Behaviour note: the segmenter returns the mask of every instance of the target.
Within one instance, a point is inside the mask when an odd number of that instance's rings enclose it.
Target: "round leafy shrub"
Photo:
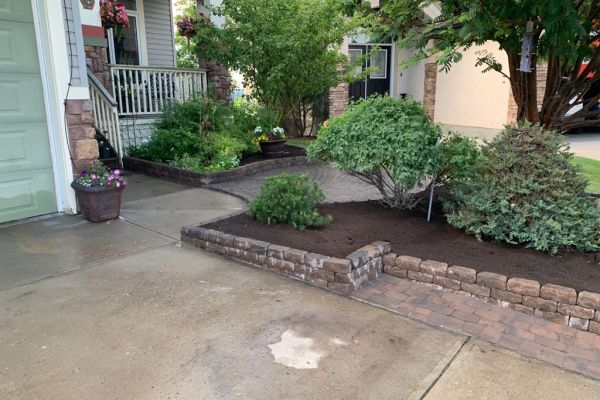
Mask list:
[[[331,215],[320,215],[316,207],[325,197],[319,185],[306,174],[280,174],[275,176],[268,177],[262,187],[259,195],[250,203],[249,212],[250,217],[266,224],[286,223],[297,229],[303,230],[307,227],[320,227],[332,221]]]
[[[317,140],[308,150],[310,159],[331,162],[337,167],[352,174],[373,185],[381,192],[384,204],[398,208],[413,208],[427,195],[429,186],[432,182],[432,177],[436,177],[436,184],[448,183],[453,173],[462,174],[478,152],[473,141],[455,135],[443,140],[441,129],[431,122],[421,104],[413,100],[402,100],[385,96],[374,96],[350,106],[347,112],[340,116],[331,120],[319,132]]]
[[[587,183],[577,166],[571,163],[572,156],[560,135],[537,126],[508,127],[482,148],[482,154],[472,171],[471,178],[455,188],[456,203],[447,205],[449,223],[480,239],[488,238],[513,244],[518,244],[555,254],[561,249],[572,248],[583,251],[592,251],[598,249],[600,220],[595,205],[585,193]]]

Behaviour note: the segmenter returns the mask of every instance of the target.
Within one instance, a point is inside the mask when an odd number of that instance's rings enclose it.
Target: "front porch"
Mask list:
[[[139,146],[153,133],[154,122],[161,117],[164,110],[174,102],[183,102],[207,92],[207,74],[205,70],[162,67],[152,67],[132,65],[109,65],[110,77],[110,83],[109,88],[102,84],[92,72],[88,70],[92,108],[96,129],[102,133],[108,140],[115,152],[120,164],[123,156],[131,146]]]

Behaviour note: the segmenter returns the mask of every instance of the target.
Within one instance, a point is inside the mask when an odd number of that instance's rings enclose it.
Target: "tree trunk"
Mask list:
[[[535,57],[532,57],[531,66],[533,72],[523,72],[518,70],[520,63],[520,55],[514,51],[507,51],[510,71],[510,82],[512,91],[517,108],[517,121],[527,121],[534,124],[540,123],[540,115],[538,110],[537,97],[537,72],[535,68],[537,64]]]

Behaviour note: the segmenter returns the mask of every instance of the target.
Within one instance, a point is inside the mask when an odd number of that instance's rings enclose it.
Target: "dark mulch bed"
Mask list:
[[[285,145],[285,150],[284,154],[280,157],[275,158],[283,158],[301,156],[306,156],[306,151],[302,148],[295,146]],[[240,162],[240,166],[249,164],[260,161],[276,159],[273,157],[265,157],[262,153],[258,153],[243,158]]]
[[[509,276],[534,279],[544,283],[552,283],[584,290],[600,292],[600,254],[565,253],[554,257],[534,250],[490,242],[481,242],[451,227],[439,216],[429,223],[421,213],[400,211],[385,208],[373,202],[324,205],[320,207],[321,211],[333,215],[334,221],[323,229],[299,231],[285,225],[268,226],[257,222],[243,214],[211,224],[210,228],[241,236],[262,240],[272,243],[332,256],[343,257],[362,246],[377,240],[390,240],[394,253],[441,261],[473,268],[479,271],[495,272]]]

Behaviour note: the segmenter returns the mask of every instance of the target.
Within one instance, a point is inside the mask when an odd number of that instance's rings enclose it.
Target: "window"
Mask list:
[[[358,60],[362,57],[363,53],[361,49],[349,49],[349,57],[351,64],[358,62]],[[363,70],[363,69],[362,65],[356,65],[354,68],[354,74],[357,79],[359,78]]]
[[[129,19],[129,26],[117,33],[114,29],[107,30],[107,36],[109,47],[109,53],[110,63],[114,64],[135,65],[141,65],[140,54],[137,7],[136,0],[121,0],[126,7]]]
[[[378,50],[373,54],[371,55],[370,66],[375,68],[375,71],[370,74],[371,79],[387,79],[387,54],[388,54],[387,50]]]

